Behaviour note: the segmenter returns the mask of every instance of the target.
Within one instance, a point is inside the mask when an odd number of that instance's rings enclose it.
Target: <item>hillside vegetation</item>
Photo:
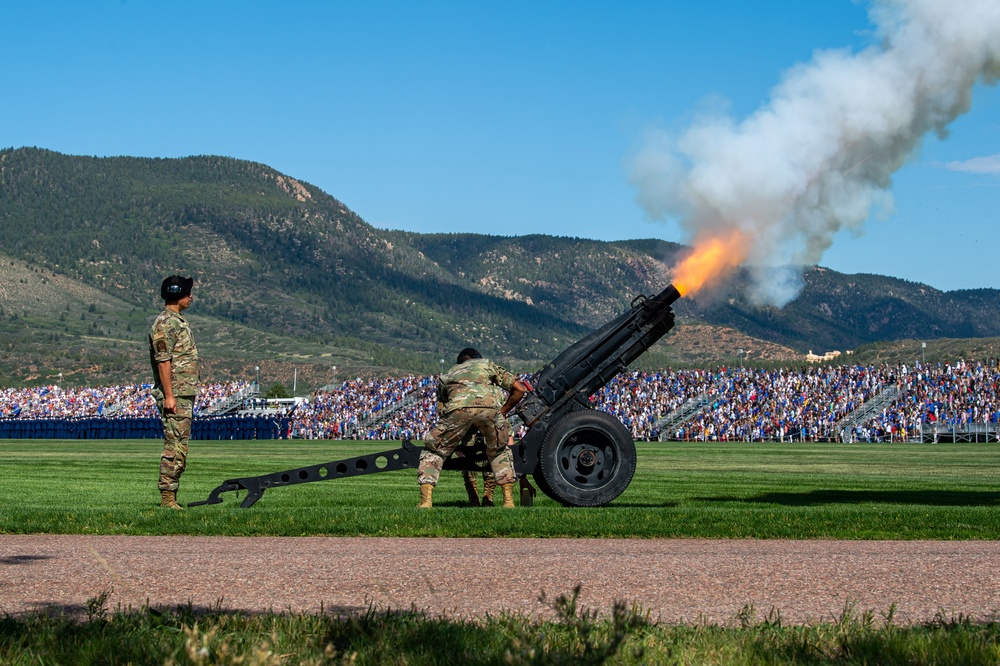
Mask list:
[[[343,374],[400,371],[433,372],[468,344],[522,371],[533,370],[596,326],[627,308],[637,294],[655,294],[670,282],[669,270],[683,246],[658,240],[607,242],[552,236],[503,237],[473,234],[427,235],[376,229],[328,193],[259,163],[212,156],[171,159],[78,157],[37,149],[0,150],[0,384],[36,383],[59,373],[92,381],[145,377],[144,332],[159,306],[158,284],[167,273],[197,276],[195,306],[189,311],[206,361],[217,378],[246,376],[255,366],[267,367],[273,379],[290,384],[294,369],[307,385],[327,383],[336,365]],[[941,292],[927,286],[878,275],[846,275],[816,267],[806,271],[803,294],[781,310],[751,304],[741,274],[718,293],[677,302],[678,327],[638,363],[644,365],[733,363],[744,348],[746,362],[793,362],[809,351],[846,350],[899,340],[967,339],[1000,336],[1000,293],[996,290]]]

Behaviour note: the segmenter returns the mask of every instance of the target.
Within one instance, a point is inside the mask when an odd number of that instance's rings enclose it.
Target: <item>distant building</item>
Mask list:
[[[809,351],[805,358],[809,362],[817,362],[834,360],[843,353],[839,351],[830,351],[820,355],[814,354],[812,350]],[[847,354],[851,354],[852,352],[848,350]]]

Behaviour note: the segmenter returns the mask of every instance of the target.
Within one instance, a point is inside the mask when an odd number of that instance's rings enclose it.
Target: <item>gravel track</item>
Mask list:
[[[581,585],[580,605],[607,614],[615,600],[637,603],[659,621],[732,624],[744,605],[753,604],[759,618],[776,608],[786,624],[834,620],[850,605],[857,612],[873,610],[877,618],[895,604],[895,622],[905,624],[963,615],[982,620],[998,617],[1000,597],[1000,541],[858,541],[507,539],[267,537],[142,537],[58,535],[4,535],[0,537],[0,613],[16,615],[47,609],[83,614],[88,599],[110,590],[109,608],[186,606],[248,611],[359,612],[369,607],[420,610],[451,617],[477,617],[506,610],[537,617],[552,616],[551,606],[538,600],[543,591],[550,600]]]

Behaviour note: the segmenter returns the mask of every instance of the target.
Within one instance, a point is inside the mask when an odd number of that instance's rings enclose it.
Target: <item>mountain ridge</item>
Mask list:
[[[163,276],[174,272],[197,276],[195,316],[273,337],[289,348],[328,349],[363,351],[372,360],[393,358],[392,367],[431,370],[469,344],[514,366],[539,366],[585,333],[627,308],[635,295],[656,293],[668,284],[670,268],[685,247],[653,238],[610,242],[540,235],[509,237],[484,234],[424,234],[375,228],[333,196],[306,182],[259,163],[214,156],[176,158],[78,157],[36,148],[0,149],[0,258],[23,263],[26,269],[59,275],[121,302],[110,309],[132,325],[133,336],[141,318],[160,307],[156,291]],[[677,302],[678,327],[650,355],[663,362],[731,361],[738,349],[695,350],[683,330],[691,325],[724,332],[718,340],[734,340],[759,360],[793,360],[809,350],[844,350],[902,339],[980,338],[1000,336],[1000,290],[984,289],[941,292],[929,286],[875,274],[846,275],[819,266],[805,270],[802,293],[782,309],[757,307],[750,298],[745,270],[715,292]],[[0,327],[10,329],[14,316],[45,334],[81,334],[46,307],[24,304],[0,291]]]

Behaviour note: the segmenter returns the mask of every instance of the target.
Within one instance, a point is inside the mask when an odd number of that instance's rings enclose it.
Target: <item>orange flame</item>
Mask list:
[[[733,229],[720,235],[702,238],[696,241],[694,252],[676,266],[673,272],[673,285],[682,296],[687,296],[699,290],[708,283],[723,278],[746,260],[746,236],[741,230]]]

